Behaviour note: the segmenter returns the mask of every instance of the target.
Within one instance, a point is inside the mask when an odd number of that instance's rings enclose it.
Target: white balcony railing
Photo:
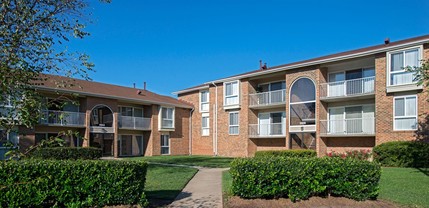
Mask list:
[[[249,127],[249,137],[253,138],[258,137],[271,137],[282,136],[286,136],[285,125],[286,127],[285,123],[276,123],[272,124],[250,124]]]
[[[362,78],[335,82],[323,83],[320,86],[320,97],[324,98],[339,97],[354,96],[359,95],[372,94],[376,91],[374,91],[375,87],[375,77],[365,77],[367,78]]]
[[[251,94],[250,93],[249,98],[250,106],[255,106],[253,107],[260,106],[264,106],[280,104],[285,104],[286,102],[286,91],[284,88],[283,90],[279,90],[266,92]]]
[[[85,126],[85,113],[76,112],[62,111],[55,111],[47,110],[42,112],[42,117],[40,120],[40,124],[48,125],[69,126]]]
[[[140,117],[124,116],[118,116],[118,124],[119,128],[123,129],[127,129],[146,130],[150,130],[151,119],[149,118]]]
[[[345,119],[341,120],[321,120],[320,123],[320,134],[323,135],[374,135],[375,133],[375,124],[373,116],[368,118]]]

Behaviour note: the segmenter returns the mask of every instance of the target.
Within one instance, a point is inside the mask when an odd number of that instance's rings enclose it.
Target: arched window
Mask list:
[[[290,92],[290,126],[298,126],[311,125],[315,125],[316,94],[314,82],[308,78],[300,78],[295,81],[292,85]]]

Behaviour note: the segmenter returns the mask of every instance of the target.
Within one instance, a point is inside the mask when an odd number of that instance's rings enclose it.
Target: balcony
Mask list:
[[[281,138],[286,136],[285,125],[286,127],[285,123],[276,123],[272,124],[250,124],[249,127],[249,137],[252,138]]]
[[[266,92],[251,94],[249,96],[249,107],[252,108],[257,109],[261,109],[273,107],[281,107],[285,106],[286,102],[286,91],[284,88],[283,90],[279,90]]]
[[[375,126],[374,117],[367,118],[346,119],[340,120],[320,120],[320,135],[326,137],[330,137],[353,136],[375,136]]]
[[[11,106],[0,106],[0,119],[10,119],[12,118],[14,120],[18,120],[18,117],[17,110],[12,108]]]
[[[78,112],[58,111],[47,110],[42,112],[42,117],[40,120],[40,124],[44,125],[61,126],[77,126],[81,127],[85,126],[85,113]]]
[[[149,118],[140,117],[124,116],[118,116],[118,125],[119,129],[141,130],[150,130],[151,128],[151,119]]]
[[[326,101],[339,101],[347,99],[351,97],[362,98],[361,99],[374,97],[375,93],[375,77],[368,77],[364,78],[333,82],[325,83],[320,85],[320,99]]]

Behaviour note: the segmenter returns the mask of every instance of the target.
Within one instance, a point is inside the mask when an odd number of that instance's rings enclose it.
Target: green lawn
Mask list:
[[[196,174],[198,170],[194,168],[180,167],[175,167],[159,165],[149,164],[146,180],[145,192],[148,199],[151,204],[161,206],[170,202],[175,199],[175,198],[192,178]]]
[[[380,194],[379,198],[387,200],[398,203],[404,205],[416,207],[429,207],[429,169],[424,170],[420,170],[411,168],[382,168],[382,174],[380,184]]]
[[[140,157],[126,158],[129,160],[140,160],[142,159],[151,162],[159,163],[176,164],[194,166],[208,167],[213,168],[225,168],[229,167],[230,162],[235,158],[220,157],[208,156],[150,156],[148,157]]]

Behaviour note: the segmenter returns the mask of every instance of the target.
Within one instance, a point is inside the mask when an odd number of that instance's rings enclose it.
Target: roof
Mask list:
[[[221,83],[227,81],[257,76],[267,74],[298,68],[302,67],[328,63],[338,61],[366,56],[388,51],[416,45],[425,43],[429,43],[429,35],[421,36],[398,41],[392,42],[388,44],[382,44],[363,48],[342,52],[319,57],[301,61],[280,65],[272,67],[267,69],[261,70],[260,69],[251,71],[244,73],[220,79],[211,81],[204,83],[207,85],[211,83]],[[199,89],[200,85],[175,92],[175,94],[180,94],[194,91]]]
[[[147,90],[140,89],[121,86],[97,82],[78,79],[61,76],[44,74],[42,77],[47,79],[40,85],[35,85],[37,89],[40,89],[50,91],[57,91],[71,93],[75,93],[82,95],[115,99],[124,101],[135,102],[143,104],[153,104],[173,106],[187,108],[193,108],[193,105],[185,101],[179,100],[172,97],[160,95]],[[63,87],[63,83],[68,83],[66,84]]]

